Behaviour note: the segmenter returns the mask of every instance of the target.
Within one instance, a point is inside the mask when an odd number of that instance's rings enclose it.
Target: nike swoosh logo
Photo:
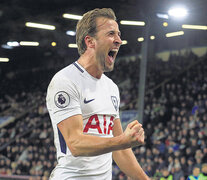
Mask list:
[[[85,100],[87,99],[85,97],[84,102],[85,104],[89,103],[94,100],[96,99]]]

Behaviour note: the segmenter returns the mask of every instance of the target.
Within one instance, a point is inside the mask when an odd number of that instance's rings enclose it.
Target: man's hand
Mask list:
[[[144,144],[144,129],[142,128],[142,124],[141,124],[136,120],[132,122],[128,124],[128,125],[125,131],[124,130],[124,134],[126,138],[130,145],[132,145],[132,147],[137,146]]]

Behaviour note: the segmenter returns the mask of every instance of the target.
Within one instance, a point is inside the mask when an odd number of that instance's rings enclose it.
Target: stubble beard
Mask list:
[[[114,67],[114,64],[113,64],[109,67],[108,68],[105,64],[104,72],[109,72],[113,71]]]
[[[104,72],[109,72],[113,71],[114,67],[114,63],[108,66],[107,65],[107,61],[105,56],[103,55],[100,59],[100,64],[103,71]]]

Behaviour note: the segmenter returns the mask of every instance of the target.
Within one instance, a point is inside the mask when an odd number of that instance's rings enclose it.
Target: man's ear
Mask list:
[[[90,48],[94,48],[95,46],[95,39],[92,37],[88,35],[84,38],[86,46]]]

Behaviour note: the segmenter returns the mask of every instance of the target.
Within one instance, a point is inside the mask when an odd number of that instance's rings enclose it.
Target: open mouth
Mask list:
[[[116,51],[109,51],[108,55],[111,57],[115,57],[114,56],[116,53]]]
[[[114,60],[118,51],[119,50],[114,49],[116,50],[110,50],[108,54],[110,62],[113,63]]]

